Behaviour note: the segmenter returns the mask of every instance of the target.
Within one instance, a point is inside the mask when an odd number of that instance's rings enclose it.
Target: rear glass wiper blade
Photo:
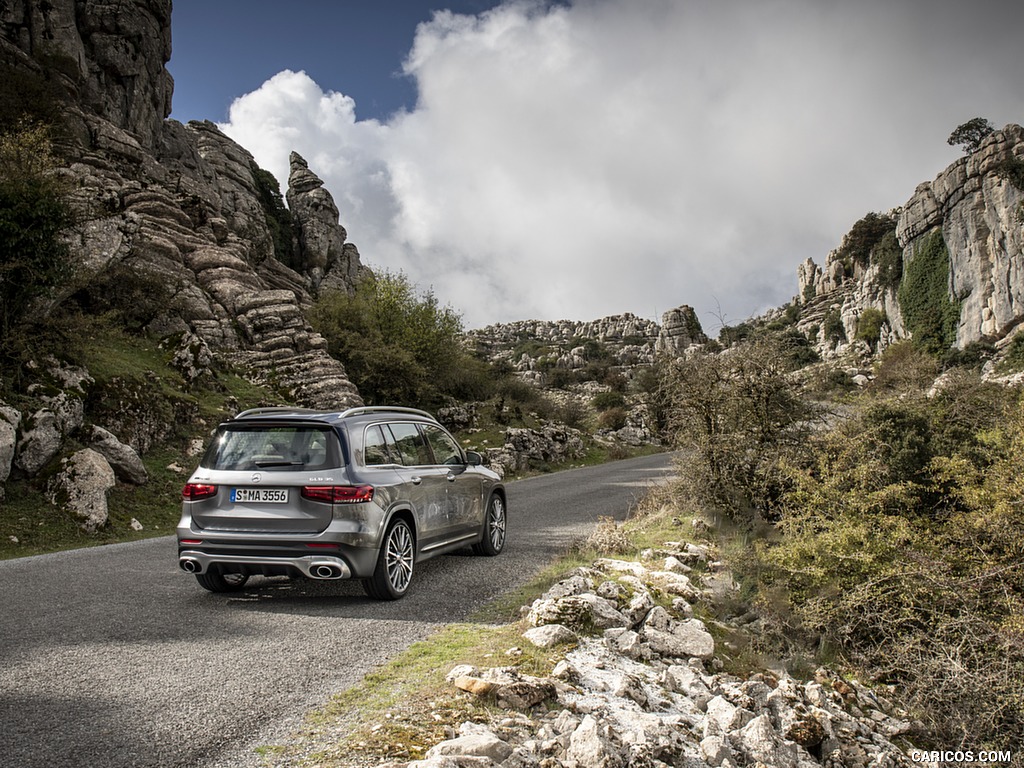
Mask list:
[[[263,468],[282,466],[302,466],[304,462],[300,461],[278,460],[267,460],[263,461],[258,461],[254,462],[256,467]]]

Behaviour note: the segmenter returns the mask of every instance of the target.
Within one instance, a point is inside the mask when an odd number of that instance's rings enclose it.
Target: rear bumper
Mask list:
[[[187,573],[198,574],[205,573],[214,565],[226,565],[241,571],[274,574],[294,570],[311,579],[336,580],[352,578],[353,574],[347,562],[339,557],[323,555],[310,555],[298,557],[287,557],[219,554],[209,554],[200,550],[181,549],[179,553],[179,567]]]

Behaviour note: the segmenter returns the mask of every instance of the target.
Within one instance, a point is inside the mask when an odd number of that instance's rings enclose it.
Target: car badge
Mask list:
[[[251,477],[251,482],[255,484],[256,484],[260,483],[262,479],[262,475],[259,473],[254,473]]]

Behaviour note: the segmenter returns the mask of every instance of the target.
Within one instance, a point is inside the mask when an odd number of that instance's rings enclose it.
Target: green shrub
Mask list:
[[[839,309],[830,309],[823,318],[823,329],[826,340],[838,342],[844,342],[847,340],[846,333]]]
[[[606,411],[613,408],[621,408],[625,407],[626,403],[625,397],[619,392],[615,391],[603,392],[598,394],[592,399],[591,403],[594,408],[599,411]]]
[[[936,230],[926,237],[915,247],[913,258],[904,267],[904,273],[897,294],[907,329],[911,332],[914,343],[931,354],[941,354],[953,346],[956,340],[961,308],[960,302],[951,300],[949,294],[949,255],[940,230]]]
[[[461,318],[451,307],[441,306],[430,290],[420,296],[405,274],[385,273],[361,282],[353,297],[336,291],[320,295],[310,314],[311,324],[327,339],[329,351],[344,363],[350,377],[368,404],[397,403],[433,407],[442,403],[447,396],[456,397],[467,393],[480,394],[487,384],[479,375],[467,374],[467,367],[476,365],[461,345],[462,331]]]
[[[875,389],[902,391],[925,388],[931,384],[939,373],[939,367],[935,358],[919,348],[912,342],[904,340],[889,345],[882,354],[875,366],[875,378],[872,384]]]
[[[856,339],[865,341],[873,347],[879,342],[883,325],[887,323],[888,319],[884,311],[874,308],[866,308],[857,319]]]
[[[841,245],[837,252],[837,257],[848,267],[856,264],[863,267],[869,264],[872,251],[883,239],[887,234],[894,234],[897,221],[887,214],[881,214],[870,212],[854,224],[849,233],[845,236]]]
[[[895,230],[886,233],[875,246],[872,255],[872,262],[878,266],[878,282],[881,287],[893,290],[897,289],[902,278],[903,272],[903,251],[899,244]]]

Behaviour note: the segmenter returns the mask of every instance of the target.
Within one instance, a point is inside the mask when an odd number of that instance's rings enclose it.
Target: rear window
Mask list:
[[[340,453],[337,436],[329,427],[291,426],[228,425],[221,428],[201,461],[201,466],[208,469],[223,470],[256,470],[281,471],[314,470],[340,467]]]

